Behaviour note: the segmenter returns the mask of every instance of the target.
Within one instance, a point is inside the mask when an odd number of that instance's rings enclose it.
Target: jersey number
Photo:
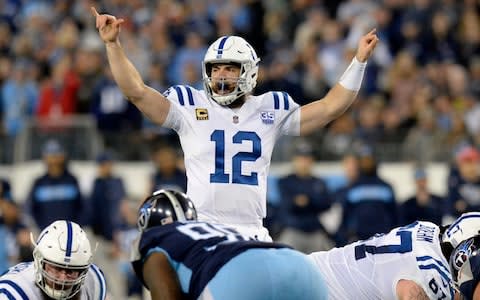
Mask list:
[[[245,141],[252,141],[252,152],[239,152],[232,157],[232,176],[231,183],[237,184],[258,185],[258,179],[257,172],[253,172],[249,175],[243,175],[241,170],[243,161],[256,161],[261,155],[261,139],[255,132],[245,131],[238,131],[233,137],[233,144],[241,144]],[[215,144],[215,172],[210,174],[210,182],[215,183],[230,183],[230,175],[225,172],[225,135],[224,130],[216,130],[211,134],[210,138]]]
[[[366,253],[375,254],[398,253],[407,253],[412,251],[412,231],[401,231],[401,230],[396,233],[397,236],[400,236],[400,244],[394,244],[378,246],[375,246],[363,244],[357,245],[355,248],[355,259],[358,260],[362,259],[366,257]]]

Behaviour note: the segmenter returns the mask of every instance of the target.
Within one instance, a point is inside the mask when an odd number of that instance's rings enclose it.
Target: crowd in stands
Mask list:
[[[95,30],[89,7],[126,19],[122,27],[122,42],[130,58],[148,84],[161,92],[172,85],[183,83],[202,89],[201,62],[208,44],[221,35],[236,34],[242,36],[252,44],[261,58],[259,82],[255,94],[270,90],[285,90],[301,105],[320,98],[338,79],[353,54],[359,36],[374,27],[382,42],[369,63],[359,98],[348,112],[311,138],[315,146],[315,157],[321,160],[341,158],[355,142],[362,141],[371,145],[382,160],[400,160],[442,161],[452,159],[451,152],[464,143],[479,144],[480,50],[480,21],[478,1],[428,0],[360,0],[338,1],[301,0],[287,1],[221,1],[215,0],[185,1],[111,0],[103,1],[5,0],[0,3],[0,76],[1,162],[11,162],[15,140],[31,119],[40,119],[51,122],[74,115],[87,115],[93,117],[104,146],[112,150],[122,160],[147,159],[150,141],[171,137],[172,133],[150,123],[123,96],[113,81],[106,63],[104,47]],[[127,143],[136,147],[122,147]]]
[[[242,36],[253,45],[262,59],[256,95],[271,90],[287,91],[300,105],[321,98],[337,80],[350,61],[360,35],[375,27],[381,42],[369,62],[361,91],[353,107],[323,130],[298,143],[283,143],[278,158],[293,163],[293,173],[273,182],[280,198],[270,204],[267,221],[274,237],[291,244],[306,252],[339,245],[419,219],[441,223],[445,217],[458,217],[462,212],[480,209],[480,75],[480,2],[473,0],[349,0],[343,1],[291,0],[264,1],[258,0],[169,0],[161,1],[139,0],[70,1],[40,0],[0,0],[0,164],[12,164],[15,143],[31,120],[38,120],[45,138],[37,156],[45,162],[45,174],[33,182],[25,208],[15,205],[7,178],[0,180],[0,273],[15,261],[30,260],[29,228],[40,229],[56,219],[67,219],[89,226],[101,246],[98,251],[104,270],[114,270],[121,264],[131,294],[141,292],[129,269],[127,252],[135,231],[135,210],[121,179],[111,171],[115,160],[153,160],[157,171],[151,178],[151,191],[162,187],[186,190],[186,180],[175,134],[146,120],[137,109],[126,100],[114,82],[106,62],[104,47],[96,31],[90,8],[124,18],[122,41],[128,55],[149,85],[161,92],[180,82],[202,90],[201,64],[207,45],[219,36],[233,34]],[[93,118],[105,151],[97,156],[98,172],[91,195],[82,195],[75,175],[69,171],[66,159],[77,145],[48,139],[62,133],[70,116],[85,115]],[[417,192],[409,199],[396,199],[390,184],[378,176],[377,167],[382,161],[415,161],[419,166],[413,175]],[[441,161],[451,164],[447,195],[433,195],[426,186],[427,175],[422,165],[432,161]],[[333,189],[310,171],[316,160],[344,160],[345,182],[341,187]],[[344,208],[337,232],[326,230],[317,217],[336,204]],[[322,241],[321,246],[311,241]]]

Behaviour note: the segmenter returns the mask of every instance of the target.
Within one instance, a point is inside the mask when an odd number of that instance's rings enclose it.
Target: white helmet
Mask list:
[[[69,221],[62,220],[60,221],[55,221],[41,232],[36,242],[33,239],[33,235],[31,235],[31,239],[34,246],[33,254],[35,271],[35,282],[48,296],[54,299],[69,299],[79,292],[84,281],[91,263],[92,254],[90,244],[86,234],[77,223]],[[46,265],[60,271],[66,273],[66,277],[70,275],[75,278],[69,279],[60,279],[46,271]]]
[[[451,245],[453,249],[457,247],[461,242],[480,234],[480,212],[471,212],[463,214],[453,223],[447,228],[442,237],[442,242],[447,243]]]
[[[257,83],[258,71],[258,64],[260,60],[252,46],[242,38],[237,36],[223,36],[216,40],[208,49],[205,55],[202,67],[202,75],[206,94],[221,105],[229,105],[239,98],[248,93],[252,92]],[[228,94],[220,95],[213,91],[211,85],[211,66],[216,63],[232,63],[240,65],[240,74],[234,91]]]

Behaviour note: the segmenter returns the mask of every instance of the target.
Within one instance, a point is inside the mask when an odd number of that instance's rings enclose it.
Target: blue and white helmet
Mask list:
[[[453,249],[457,247],[461,242],[480,234],[480,212],[469,212],[463,214],[457,219],[447,228],[442,237],[442,243],[449,243]]]
[[[476,288],[480,280],[480,235],[476,235],[461,242],[453,251],[450,257],[449,262],[451,272],[455,287],[462,295],[463,299],[472,300]]]
[[[258,64],[260,60],[252,46],[245,40],[238,36],[223,36],[210,45],[205,55],[202,67],[202,74],[205,90],[208,96],[221,105],[229,105],[244,95],[253,91],[257,83],[258,71]],[[231,63],[240,65],[240,73],[235,90],[228,94],[222,95],[217,94],[212,89],[211,68],[214,63]]]
[[[79,225],[70,221],[60,220],[54,222],[43,230],[36,241],[31,237],[32,243],[34,247],[33,253],[35,273],[35,282],[51,299],[69,299],[76,295],[84,282],[91,263],[92,253],[89,240],[86,234]],[[46,264],[60,269],[70,273],[75,274],[75,279],[59,279],[47,272],[45,268]]]

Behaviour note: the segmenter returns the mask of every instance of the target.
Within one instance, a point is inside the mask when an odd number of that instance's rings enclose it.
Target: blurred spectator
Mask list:
[[[14,65],[10,77],[2,84],[0,99],[0,105],[2,114],[0,118],[3,124],[3,131],[0,127],[0,136],[2,131],[5,133],[3,148],[0,152],[0,161],[5,161],[11,163],[13,160],[13,149],[15,138],[25,127],[28,121],[34,114],[36,110],[38,98],[38,91],[36,83],[29,77],[29,72],[32,68],[30,62],[23,60],[19,60]]]
[[[384,233],[397,225],[398,214],[394,191],[391,185],[380,178],[377,173],[377,163],[371,148],[366,146],[359,149],[358,158],[359,174],[357,179],[347,187],[343,193],[344,198],[341,201],[343,210],[341,224],[337,234],[339,243],[342,245],[349,242],[361,239],[366,239],[377,233]]]
[[[114,175],[113,170],[114,165],[113,158],[109,153],[106,152],[99,155],[96,160],[98,168],[97,176],[94,181],[92,193],[89,199],[90,219],[90,225],[97,241],[98,247],[95,257],[95,260],[102,265],[102,269],[105,273],[109,286],[109,291],[114,299],[124,299],[126,291],[122,281],[114,255],[115,250],[118,246],[119,241],[115,239],[118,235],[122,220],[121,215],[121,209],[122,202],[126,201],[126,191],[122,179]]]
[[[409,161],[414,161],[422,164],[437,160],[442,155],[443,149],[439,147],[445,135],[437,128],[434,111],[430,109],[419,112],[417,118],[418,125],[409,131],[403,145],[403,159]]]
[[[141,140],[136,130],[140,130],[143,119],[139,110],[132,104],[124,99],[122,92],[113,80],[109,67],[104,67],[104,76],[99,80],[94,88],[92,95],[92,105],[91,110],[96,119],[96,124],[99,131],[102,136],[105,148],[112,152],[116,151],[118,156],[126,160],[137,159],[142,156],[141,148]],[[123,147],[127,142],[131,147]]]
[[[12,228],[18,222],[19,212],[16,206],[13,202],[11,195],[10,186],[9,182],[3,179],[0,179],[0,274],[14,264],[14,259],[16,255],[15,250],[15,240]]]
[[[442,225],[442,221],[444,204],[444,199],[437,195],[431,193],[428,188],[428,179],[426,171],[420,168],[417,168],[414,173],[415,187],[415,194],[402,203],[399,209],[400,211],[400,225],[406,225],[414,222],[418,220],[432,222],[438,225]]]
[[[170,189],[183,192],[186,192],[187,186],[187,178],[185,172],[178,166],[179,158],[176,149],[171,146],[165,144],[161,144],[156,146],[152,156],[155,168],[155,171],[151,178],[151,185],[149,194],[150,194],[159,189]]]
[[[85,204],[81,194],[78,182],[75,176],[71,174],[67,166],[66,154],[63,148],[58,141],[51,139],[44,144],[42,151],[43,160],[46,168],[45,174],[37,178],[34,182],[31,188],[26,201],[26,211],[34,220],[37,227],[41,230],[56,220],[68,219],[80,224],[85,224],[86,218]]]
[[[294,157],[292,158],[293,168],[293,173],[285,177],[279,179],[279,187],[281,195],[279,216],[283,229],[278,241],[291,245],[296,249],[305,253],[309,253],[318,250],[328,250],[334,246],[327,232],[319,220],[319,214],[328,210],[331,205],[331,199],[325,181],[312,174],[314,162],[313,155],[313,150],[310,145],[304,142],[296,143]]]
[[[71,56],[65,55],[56,62],[53,67],[51,76],[47,82],[41,87],[40,91],[39,102],[37,111],[37,115],[42,118],[51,119],[58,119],[75,114],[77,106],[77,94],[80,84],[77,74],[73,72],[72,67]]]
[[[480,174],[479,170],[480,156],[480,152],[475,148],[471,146],[465,146],[458,151],[455,157],[456,167],[458,168],[458,172],[453,172],[449,178],[448,186],[447,205],[447,214],[455,218],[466,212],[480,210]]]

